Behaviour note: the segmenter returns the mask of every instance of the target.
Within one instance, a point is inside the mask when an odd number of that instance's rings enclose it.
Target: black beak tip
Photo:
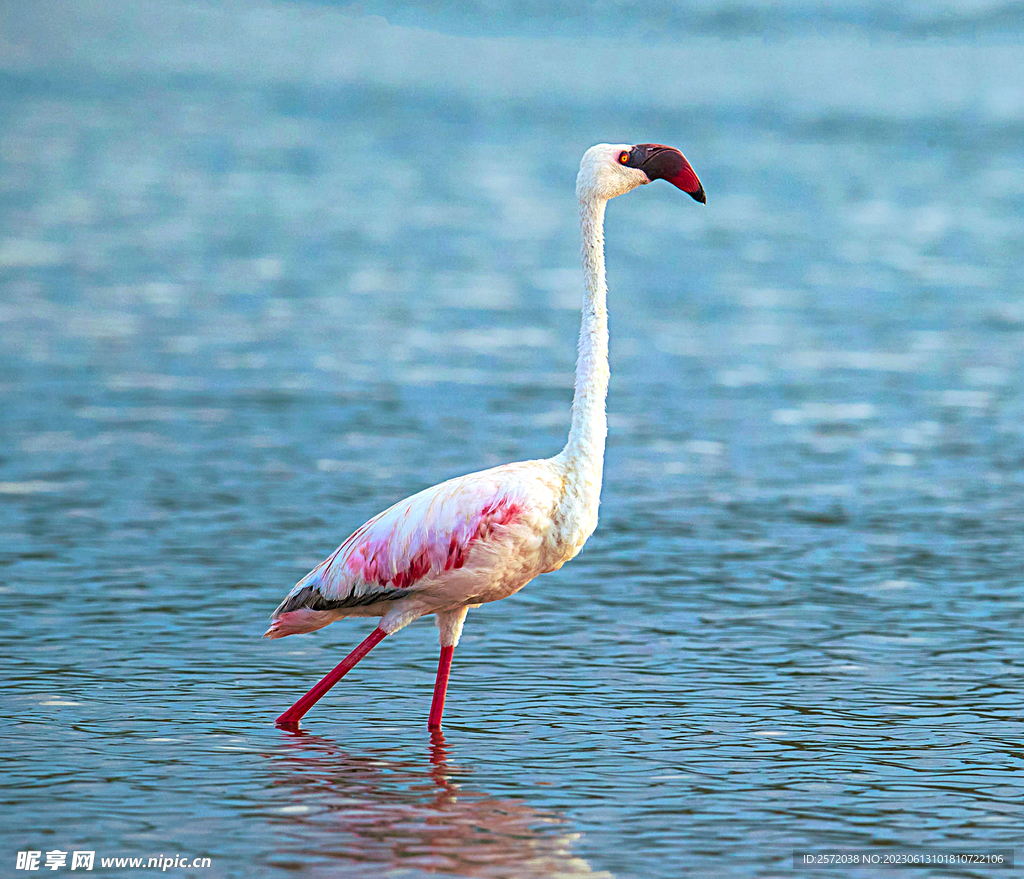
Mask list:
[[[701,203],[702,204],[706,204],[706,197],[705,192],[702,186],[700,186],[697,191],[689,193],[693,199]]]

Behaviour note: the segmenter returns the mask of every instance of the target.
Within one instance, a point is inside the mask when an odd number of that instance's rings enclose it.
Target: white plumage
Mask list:
[[[550,538],[563,480],[553,460],[514,463],[452,479],[406,498],[367,522],[293,588],[275,613],[268,638],[315,630],[345,616],[380,616],[380,627],[389,634],[422,615],[500,599],[514,593],[536,575],[560,567],[565,561],[563,541]]]

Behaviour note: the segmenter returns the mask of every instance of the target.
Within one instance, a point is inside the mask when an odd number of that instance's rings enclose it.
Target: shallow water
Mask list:
[[[527,17],[508,7],[350,10],[324,4],[39,3],[7,12],[0,63],[0,565],[4,612],[4,852],[91,849],[99,856],[210,856],[213,866],[170,876],[792,876],[794,850],[1012,849],[1021,835],[1020,657],[1024,434],[1024,70],[1018,10],[964,2],[893,9],[877,4],[739,6],[702,3],[685,19],[667,4],[585,20],[558,3]],[[354,620],[299,639],[260,641],[267,616],[290,586],[367,517],[410,492],[461,472],[559,451],[567,428],[580,294],[573,180],[580,153],[597,140],[666,141],[685,150],[709,192],[706,208],[659,184],[611,204],[607,226],[613,371],[602,523],[581,557],[509,600],[472,612],[456,656],[443,739],[426,733],[437,633],[423,620],[385,642],[307,717],[298,736],[275,730],[271,720],[370,630]],[[991,875],[992,869],[917,869],[913,875]]]

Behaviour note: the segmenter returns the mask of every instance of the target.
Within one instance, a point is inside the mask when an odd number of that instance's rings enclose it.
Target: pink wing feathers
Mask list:
[[[503,527],[520,520],[530,495],[529,487],[507,466],[454,479],[424,490],[400,502],[369,520],[293,588],[273,615],[267,638],[315,630],[342,616],[350,609],[402,598],[422,588],[447,571],[462,568],[470,549],[477,541],[492,539]]]

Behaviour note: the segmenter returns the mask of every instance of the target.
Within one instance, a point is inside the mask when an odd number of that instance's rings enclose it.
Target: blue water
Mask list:
[[[658,3],[581,13],[574,4],[354,8],[323,3],[39,2],[7,6],[0,38],[0,579],[3,605],[2,864],[14,876],[17,851],[94,850],[99,857],[210,857],[212,867],[169,870],[176,876],[731,877],[877,875],[873,869],[793,869],[793,851],[1012,850],[1022,836],[1021,560],[1024,555],[1024,14],[1017,5],[963,1],[938,4]],[[370,621],[345,621],[314,635],[263,642],[266,618],[290,586],[369,516],[411,492],[461,472],[559,451],[567,430],[580,296],[574,176],[581,152],[596,141],[669,142],[686,152],[709,194],[706,208],[659,183],[610,204],[607,229],[612,347],[609,442],[600,527],[580,558],[509,600],[471,612],[455,661],[442,739],[425,731],[438,643],[428,619],[385,641],[289,735],[271,721],[370,631]],[[1008,876],[1012,871],[966,867],[913,869],[913,876]]]

